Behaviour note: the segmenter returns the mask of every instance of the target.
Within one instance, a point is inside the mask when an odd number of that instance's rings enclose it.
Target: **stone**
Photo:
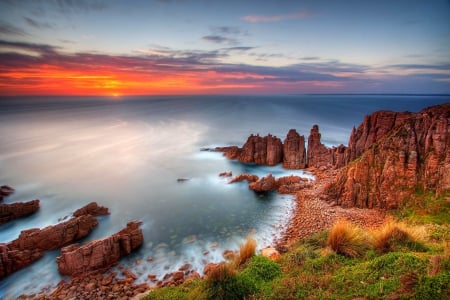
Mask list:
[[[221,177],[231,177],[232,175],[232,171],[227,171],[229,172],[222,172],[218,175]]]
[[[0,225],[16,219],[30,215],[34,213],[39,209],[40,205],[40,201],[37,199],[32,201],[24,202],[18,202],[10,204],[0,204]]]
[[[15,190],[11,186],[7,185],[2,185],[0,188],[0,201],[4,199],[2,198],[11,195]]]
[[[73,276],[92,272],[107,269],[118,263],[120,258],[129,254],[143,243],[143,235],[142,231],[139,227],[141,222],[129,222],[125,228],[118,232],[108,237],[101,239],[92,241],[87,243],[82,246],[75,244],[65,247],[61,249],[61,256],[57,257],[56,260],[60,274],[65,275]]]
[[[313,167],[318,168],[322,166],[326,166],[332,163],[332,157],[331,153],[327,147],[321,143],[321,135],[319,132],[319,125],[313,125],[308,138],[307,159],[307,163],[308,167]]]

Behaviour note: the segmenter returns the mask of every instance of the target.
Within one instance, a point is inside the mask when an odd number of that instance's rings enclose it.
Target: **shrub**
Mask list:
[[[233,262],[236,267],[238,267],[242,266],[251,258],[255,255],[256,248],[257,244],[255,240],[253,238],[249,237],[248,236],[245,243],[241,245],[240,246],[239,252],[235,257]]]
[[[334,224],[329,233],[327,241],[327,245],[334,251],[339,254],[349,257],[353,258],[360,257],[370,248],[371,244],[369,239],[367,235],[358,227],[344,220],[340,220]]]
[[[419,281],[415,288],[416,294],[416,299],[450,299],[450,272],[444,272],[434,276],[430,276],[422,277]]]
[[[374,247],[378,253],[386,253],[392,251],[399,251],[405,249],[419,251],[426,251],[426,247],[424,245],[420,240],[422,239],[422,234],[419,227],[414,228],[410,227],[403,223],[393,222],[394,221],[386,223],[380,230],[374,232],[373,236],[373,241]]]
[[[255,291],[256,285],[251,277],[238,275],[232,265],[223,263],[224,264],[220,264],[209,273],[206,281],[205,290],[197,293],[206,295],[206,299],[225,300],[243,299]]]
[[[160,288],[155,290],[151,292],[142,299],[147,300],[164,300],[181,299],[179,300],[187,299],[187,295],[185,291],[179,287],[163,287],[165,288]]]
[[[273,261],[265,257],[261,256],[254,256],[249,262],[246,269],[241,273],[245,275],[247,274],[251,277],[255,278],[258,280],[266,281],[270,281],[277,277],[282,276],[280,265]]]

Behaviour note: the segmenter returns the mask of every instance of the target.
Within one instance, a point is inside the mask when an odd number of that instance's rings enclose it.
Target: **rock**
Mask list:
[[[11,186],[7,185],[2,185],[0,188],[0,201],[4,199],[2,198],[11,195],[15,191]]]
[[[267,247],[261,250],[261,255],[268,258],[272,260],[275,260],[282,256],[280,254],[275,248],[271,247]]]
[[[236,146],[231,146],[227,147],[219,147],[215,148],[215,151],[223,152],[224,156],[228,158],[229,159],[237,159],[239,156],[241,152],[241,148],[240,148]]]
[[[40,201],[37,199],[32,201],[24,202],[18,202],[10,204],[0,204],[0,225],[16,219],[30,215],[36,212],[39,208]]]
[[[250,174],[239,174],[233,178],[228,182],[229,184],[237,182],[240,182],[245,180],[249,182],[249,183],[258,181],[259,179],[260,178],[256,175]]]
[[[247,163],[253,163],[261,165],[276,165],[282,161],[283,151],[282,141],[278,138],[269,134],[268,136],[264,137],[257,135],[256,136],[252,134],[248,138],[246,142],[241,149],[236,150],[237,157],[240,162]]]
[[[218,175],[221,177],[231,177],[232,175],[232,171],[227,171],[229,172],[223,172]]]
[[[326,189],[326,195],[330,201],[335,201],[339,205],[347,207],[388,208],[397,208],[401,202],[413,195],[417,189],[442,193],[450,188],[450,126],[450,103],[425,109],[416,114],[406,113],[378,112],[365,118],[364,122],[352,134],[350,141],[352,157],[362,151],[362,155],[355,161],[340,170],[335,179]]]
[[[221,263],[209,263],[204,267],[203,272],[206,276],[220,264]]]
[[[283,168],[290,169],[302,169],[306,167],[306,157],[305,140],[304,136],[300,136],[295,129],[290,129],[284,141],[283,150]]]
[[[321,143],[321,134],[319,133],[319,129],[318,125],[313,125],[313,126],[310,132],[310,136],[308,138],[307,161],[308,167],[313,167],[318,168],[322,166],[326,166],[332,163],[332,157],[331,153],[327,147]]]
[[[236,254],[233,250],[227,249],[223,251],[222,255],[226,260],[230,260],[235,259],[233,258],[237,255]]]
[[[179,178],[178,177],[177,182],[185,182],[191,180],[188,178]]]
[[[262,178],[255,182],[253,182],[249,184],[249,188],[256,192],[265,192],[272,191],[277,189],[277,185],[275,179],[272,174],[268,174],[268,175]]]
[[[186,271],[187,271],[192,267],[191,264],[186,263],[186,264],[183,265],[177,270],[185,272]]]
[[[22,231],[18,238],[8,243],[0,244],[0,279],[30,264],[43,256],[45,251],[57,249],[69,243],[88,235],[93,228],[98,225],[98,221],[92,215],[84,215],[58,224],[46,227],[43,229],[31,229]]]
[[[182,271],[176,271],[172,273],[172,279],[175,283],[176,282],[180,281],[184,279],[184,272]]]
[[[73,216],[78,217],[78,216],[85,215],[89,214],[93,216],[107,215],[110,214],[108,209],[107,207],[99,206],[96,202],[92,202],[88,204],[81,208],[76,210],[73,214]]]
[[[129,222],[126,228],[108,237],[101,239],[92,241],[82,246],[75,244],[65,247],[61,251],[61,256],[56,258],[59,272],[63,275],[68,275],[72,276],[91,272],[106,269],[118,263],[119,259],[124,256],[129,254],[143,243],[143,234],[141,229],[139,229],[141,222]]]

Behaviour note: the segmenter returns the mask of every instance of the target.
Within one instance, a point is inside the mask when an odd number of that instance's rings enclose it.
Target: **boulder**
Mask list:
[[[249,188],[256,192],[267,192],[272,191],[277,189],[277,186],[276,181],[272,174],[268,174],[268,175],[262,178],[255,182],[253,182],[249,184]]]
[[[275,260],[282,256],[281,255],[275,248],[271,247],[267,247],[261,250],[261,256],[267,257],[268,258],[272,260]]]

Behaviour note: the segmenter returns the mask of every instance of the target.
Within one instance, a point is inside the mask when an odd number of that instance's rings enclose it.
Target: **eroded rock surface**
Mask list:
[[[42,257],[45,251],[57,249],[80,238],[87,236],[98,223],[95,217],[88,215],[83,215],[58,224],[46,227],[42,229],[31,229],[22,231],[17,239],[7,243],[0,244],[0,279],[14,272],[27,266],[41,257]]]
[[[24,202],[18,202],[10,204],[0,204],[0,225],[16,219],[30,215],[34,213],[39,209],[40,201],[37,199],[32,201]]]
[[[143,243],[143,235],[142,231],[139,227],[141,222],[129,222],[126,228],[108,237],[90,242],[81,246],[77,244],[73,244],[63,248],[61,251],[61,256],[57,257],[58,270],[61,274],[73,276],[92,272],[107,269],[118,263],[119,259],[124,256],[129,254]]]

